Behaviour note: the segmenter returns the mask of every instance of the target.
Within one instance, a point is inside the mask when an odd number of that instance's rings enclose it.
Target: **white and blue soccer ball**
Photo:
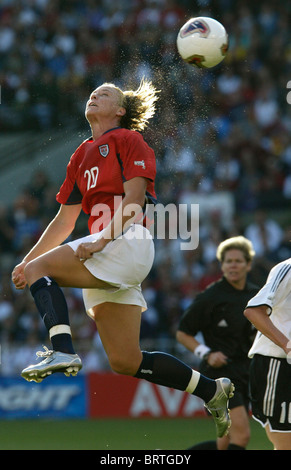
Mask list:
[[[188,20],[181,28],[177,37],[177,49],[182,59],[190,65],[203,68],[211,68],[222,62],[226,55],[228,48],[228,35],[223,25],[215,19],[208,17],[196,17]]]

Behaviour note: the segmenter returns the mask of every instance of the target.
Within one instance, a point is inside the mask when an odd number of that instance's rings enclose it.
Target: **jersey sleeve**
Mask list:
[[[153,181],[155,180],[156,172],[156,164],[154,152],[143,139],[142,135],[135,131],[131,131],[131,133],[126,136],[119,154],[118,155],[119,162],[121,167],[123,182],[127,181],[135,177],[143,177]]]
[[[205,296],[201,294],[199,294],[182,316],[179,323],[178,330],[182,331],[188,335],[195,336],[199,332],[203,331],[205,325],[205,321],[208,317],[206,313],[207,309],[207,302]]]
[[[79,204],[82,202],[82,195],[78,187],[76,180],[75,171],[76,165],[75,158],[75,154],[73,154],[68,165],[67,166],[66,177],[57,194],[56,199],[59,203],[66,205],[70,205]]]
[[[290,282],[291,270],[291,264],[282,262],[274,267],[270,272],[268,277],[266,283],[254,297],[247,303],[247,308],[252,307],[257,307],[263,305],[269,306],[269,313],[271,312],[274,304],[280,301],[290,293],[290,285],[288,288],[288,283]]]

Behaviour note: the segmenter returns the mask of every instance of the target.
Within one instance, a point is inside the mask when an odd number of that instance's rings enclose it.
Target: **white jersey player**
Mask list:
[[[252,359],[250,377],[250,386],[253,417],[260,422],[265,429],[269,439],[277,450],[291,450],[291,324],[291,257],[273,267],[269,274],[266,283],[258,293],[248,303],[244,314],[258,330],[253,344],[248,354]]]

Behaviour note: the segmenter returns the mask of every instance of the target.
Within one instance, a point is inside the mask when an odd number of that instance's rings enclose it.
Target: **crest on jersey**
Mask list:
[[[104,144],[104,145],[99,146],[99,151],[102,157],[106,158],[109,152],[109,146],[108,144]]]
[[[207,37],[209,34],[210,30],[207,24],[203,20],[199,19],[195,19],[195,20],[191,22],[186,24],[184,29],[182,29],[180,33],[181,37],[184,37],[197,32],[199,33],[200,37]]]

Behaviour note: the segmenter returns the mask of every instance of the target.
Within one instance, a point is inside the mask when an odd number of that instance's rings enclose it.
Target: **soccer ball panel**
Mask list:
[[[198,17],[189,19],[181,28],[177,37],[177,49],[182,59],[191,65],[209,68],[213,67],[221,62],[225,57],[228,47],[228,36],[223,25],[214,19],[207,17]]]

